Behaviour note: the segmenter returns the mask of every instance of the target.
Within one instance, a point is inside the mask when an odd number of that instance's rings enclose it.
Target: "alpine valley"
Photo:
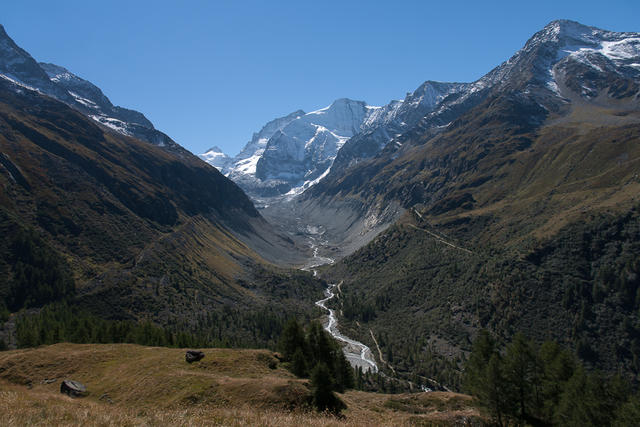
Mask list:
[[[543,425],[597,423],[569,403],[584,399],[567,394],[591,389],[575,375],[596,372],[619,402],[591,412],[610,413],[605,425],[639,410],[630,390],[640,384],[640,33],[618,33],[559,19],[533,35],[517,53],[473,83],[427,81],[401,99],[379,107],[344,97],[314,112],[296,111],[266,123],[233,158],[216,146],[196,157],[155,127],[142,113],[113,105],[98,87],[58,65],[38,63],[0,28],[0,225],[4,238],[0,243],[0,344],[12,350],[19,360],[61,359],[60,351],[98,353],[103,349],[62,344],[27,353],[12,349],[68,341],[83,343],[133,342],[144,345],[262,347],[279,352],[219,354],[208,369],[238,359],[231,376],[206,387],[195,380],[196,392],[166,406],[172,410],[222,396],[239,407],[245,388],[261,407],[295,409],[317,400],[320,367],[311,365],[323,333],[316,320],[342,345],[346,359],[354,365],[357,390],[338,395],[347,403],[346,418],[333,421],[350,423],[377,416],[375,424]],[[506,384],[514,378],[516,354],[532,354],[521,384],[490,394],[478,392],[478,377]],[[36,381],[37,374],[15,375],[12,360],[0,357],[0,380],[21,384],[17,377]],[[108,348],[109,355],[148,363],[138,347]],[[350,375],[334,368],[334,390],[345,391]],[[249,370],[269,372],[270,383],[259,383]],[[288,367],[297,377],[311,376],[312,390],[283,369]],[[615,378],[626,378],[631,389],[615,388]],[[441,390],[429,398],[407,393]],[[307,418],[286,424],[321,422]],[[169,349],[153,357],[173,357]],[[406,393],[391,397],[371,392]],[[549,340],[563,350],[549,351]],[[339,361],[343,354],[327,344]]]

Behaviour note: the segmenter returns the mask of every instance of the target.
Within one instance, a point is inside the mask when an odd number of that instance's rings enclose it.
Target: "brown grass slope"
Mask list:
[[[33,349],[0,353],[0,423],[6,425],[315,425],[448,425],[465,420],[480,420],[468,397],[451,393],[424,393],[417,395],[388,395],[359,392],[349,392],[340,396],[350,406],[339,419],[315,413],[309,407],[310,391],[307,382],[296,378],[282,367],[272,352],[261,350],[205,349],[205,359],[190,365],[184,361],[184,350],[124,345],[81,345],[59,344]],[[89,391],[89,397],[74,399],[58,393],[62,379],[74,379],[85,384]]]

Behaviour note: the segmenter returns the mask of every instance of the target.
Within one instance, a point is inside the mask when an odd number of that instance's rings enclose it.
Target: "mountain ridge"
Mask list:
[[[33,89],[59,100],[77,110],[111,130],[127,136],[132,136],[156,145],[179,151],[185,150],[165,134],[155,129],[152,123],[140,112],[113,105],[100,89],[90,82],[75,75],[65,68],[58,65],[47,63],[39,63],[27,52],[16,44],[6,32],[4,28],[0,23],[0,76],[28,89]]]

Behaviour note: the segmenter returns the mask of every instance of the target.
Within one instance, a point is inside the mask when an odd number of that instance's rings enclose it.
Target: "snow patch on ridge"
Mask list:
[[[131,132],[127,129],[127,123],[121,120],[114,118],[102,115],[90,115],[88,116],[97,122],[114,130],[117,132],[127,136],[132,136]]]
[[[4,74],[0,74],[0,77],[6,80],[7,80],[17,86],[30,90],[35,91],[39,93],[43,93],[43,92],[39,90],[39,89],[21,82],[19,79],[8,76],[10,75]]]
[[[89,108],[95,109],[99,108],[96,103],[86,98],[84,98],[74,92],[70,91],[68,91],[70,95],[72,95],[75,100],[79,103]]]

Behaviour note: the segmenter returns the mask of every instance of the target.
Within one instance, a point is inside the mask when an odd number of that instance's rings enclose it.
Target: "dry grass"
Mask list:
[[[591,215],[606,212],[623,212],[640,203],[640,146],[637,142],[640,134],[637,115],[616,116],[613,111],[579,108],[574,112],[579,119],[569,119],[541,128],[537,135],[530,135],[533,142],[530,148],[510,154],[512,162],[499,165],[484,159],[478,163],[478,172],[469,173],[467,180],[472,181],[478,177],[491,175],[495,178],[473,189],[473,196],[477,203],[468,211],[456,210],[437,215],[431,215],[428,219],[433,224],[445,224],[468,217],[491,217],[493,222],[479,231],[479,241],[515,242],[531,238],[543,240],[552,236],[569,223],[583,220]],[[606,118],[624,121],[625,126],[605,126]],[[593,117],[594,123],[586,125],[581,121],[587,116]]]
[[[446,425],[479,418],[468,396],[446,393],[425,393],[417,395],[387,395],[352,391],[340,396],[349,407],[341,418],[316,413],[307,406],[310,392],[306,382],[295,378],[280,366],[273,366],[276,360],[271,352],[264,350],[205,349],[206,357],[200,362],[189,365],[184,360],[184,350],[126,345],[85,345],[60,344],[41,348],[0,353],[0,425],[87,425],[91,426],[130,425],[135,426],[158,425],[235,425],[270,426],[306,425],[317,426],[346,425]],[[87,398],[75,399],[59,394],[60,381],[66,378],[74,379],[87,385],[90,392]]]

